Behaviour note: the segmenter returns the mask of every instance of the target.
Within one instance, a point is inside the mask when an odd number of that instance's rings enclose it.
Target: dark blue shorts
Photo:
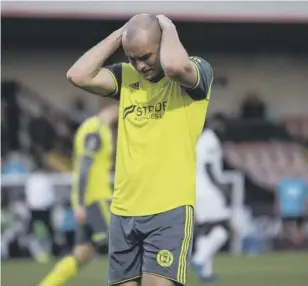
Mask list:
[[[139,280],[144,272],[166,278],[184,285],[186,281],[187,271],[192,249],[192,241],[194,221],[194,214],[193,207],[189,206],[183,206],[166,212],[153,215],[136,217],[125,217],[111,214],[109,236],[109,272],[108,285],[114,285],[133,280]]]

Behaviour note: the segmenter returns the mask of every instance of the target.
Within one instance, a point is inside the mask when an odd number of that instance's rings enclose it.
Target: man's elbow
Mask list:
[[[73,85],[80,86],[80,87],[85,86],[87,81],[85,77],[80,73],[74,69],[72,67],[71,70],[70,68],[66,74],[66,77],[68,81],[72,83]]]
[[[189,61],[186,63],[178,63],[174,62],[172,63],[168,63],[163,66],[163,69],[166,76],[172,79],[175,78],[179,78],[186,74],[186,73],[190,72],[191,66]]]

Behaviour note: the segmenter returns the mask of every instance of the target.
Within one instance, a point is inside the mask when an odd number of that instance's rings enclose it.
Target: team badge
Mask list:
[[[165,267],[170,267],[172,265],[173,261],[173,255],[170,251],[166,250],[160,250],[157,255],[157,262],[160,266]]]

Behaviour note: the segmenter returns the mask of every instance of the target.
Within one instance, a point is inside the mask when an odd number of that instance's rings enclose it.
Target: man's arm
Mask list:
[[[117,89],[119,89],[118,83],[114,73],[110,72],[110,69],[102,68],[106,60],[120,47],[122,38],[122,33],[125,26],[121,27],[95,46],[88,51],[76,61],[74,65],[71,67],[67,73],[67,78],[71,83],[80,88],[92,93],[103,96],[111,96],[117,93]]]
[[[97,151],[101,148],[102,144],[102,142],[101,138],[98,133],[90,133],[85,137],[84,144],[84,151],[79,160],[78,177],[78,186],[77,190],[78,194],[78,205],[80,206],[84,206],[85,202],[85,197],[88,184],[89,173],[91,169],[92,164],[94,160],[94,157]]]
[[[228,186],[223,180],[223,164],[222,151],[216,135],[215,134],[211,141],[210,139],[208,150],[208,160],[205,164],[205,171],[210,179],[213,185],[215,185],[223,194],[223,195],[226,199],[227,204],[231,203],[231,193]]]
[[[221,191],[226,200],[227,205],[229,205],[231,202],[231,193],[227,185],[223,182],[222,181],[222,170],[216,171],[215,172],[215,167],[210,163],[206,163],[205,166],[205,171],[210,179],[213,185],[214,185],[218,188],[217,189]],[[221,166],[218,167],[221,168]]]
[[[227,185],[223,180],[222,152],[219,140],[215,134],[210,130],[205,130],[201,135],[198,142],[196,151],[198,160],[199,160],[204,168],[204,172],[205,172],[212,183],[214,185],[222,192],[224,197],[225,197],[228,204],[231,200],[231,193]]]
[[[197,58],[190,59],[185,49],[181,43],[175,26],[168,18],[162,15],[157,16],[162,30],[162,35],[160,51],[160,56],[161,64],[165,74],[173,80],[178,82],[182,87],[190,89],[195,89],[200,86],[202,90],[198,92],[198,96],[194,95],[192,98],[200,99],[201,97],[205,98],[207,95],[211,85],[213,76],[211,67],[207,62],[201,59]]]

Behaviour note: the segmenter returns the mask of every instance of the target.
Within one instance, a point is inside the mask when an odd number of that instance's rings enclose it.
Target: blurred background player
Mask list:
[[[303,239],[302,227],[307,217],[308,205],[308,185],[299,174],[298,169],[290,167],[288,171],[289,175],[280,182],[276,196],[278,212],[280,216],[282,224],[282,237],[289,239],[295,244],[300,244]]]
[[[78,129],[75,137],[74,146],[74,184],[72,198],[77,224],[77,228],[75,236],[75,245],[72,256],[68,256],[64,258],[57,264],[49,275],[41,282],[40,286],[57,286],[63,285],[77,275],[81,267],[91,261],[93,253],[92,242],[96,246],[100,246],[105,244],[108,238],[109,210],[112,194],[110,175],[112,168],[112,134],[109,126],[114,122],[118,115],[118,108],[115,104],[101,111],[101,113],[86,120]]]
[[[44,162],[40,162],[36,169],[29,176],[26,182],[25,187],[26,200],[30,213],[30,219],[28,231],[29,233],[29,245],[30,251],[35,259],[40,263],[46,263],[49,259],[49,255],[40,247],[35,234],[35,227],[38,222],[42,223],[47,230],[48,230],[51,241],[51,251],[55,255],[57,251],[57,246],[55,242],[54,228],[52,221],[52,213],[55,201],[54,192],[54,187],[52,183],[49,179],[48,168]]]
[[[229,226],[229,219],[230,211],[228,205],[230,195],[226,187],[222,181],[222,149],[218,138],[212,130],[206,126],[198,141],[196,150],[197,154],[197,177],[196,186],[197,190],[196,213],[196,229],[197,235],[195,252],[192,259],[192,265],[201,280],[207,282],[215,281],[219,278],[213,274],[212,269],[213,257],[221,248],[226,242],[228,238]]]

